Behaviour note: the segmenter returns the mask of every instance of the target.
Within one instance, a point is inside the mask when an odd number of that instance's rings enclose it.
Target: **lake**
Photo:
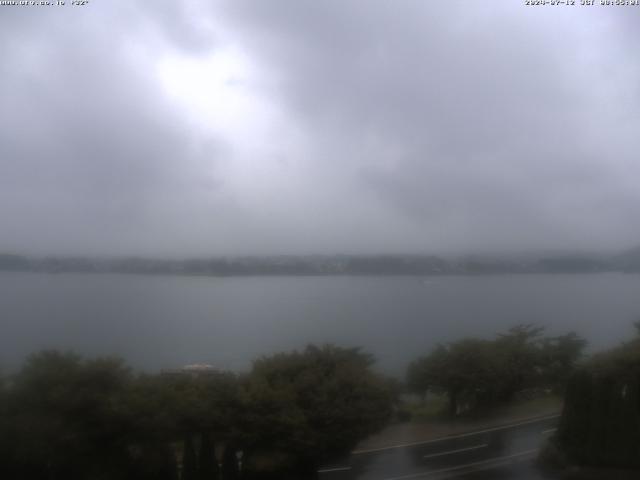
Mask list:
[[[536,323],[547,327],[552,335],[574,330],[586,338],[592,350],[611,346],[633,335],[632,321],[640,317],[640,276],[620,274],[560,275],[520,275],[413,277],[193,277],[91,274],[0,273],[0,369],[13,371],[29,353],[46,348],[71,349],[87,355],[119,355],[135,368],[152,371],[195,363],[208,363],[224,369],[245,370],[261,354],[303,347],[308,343],[332,342],[344,346],[360,346],[377,357],[380,371],[402,375],[408,363],[437,344],[467,336],[492,336],[518,323]]]

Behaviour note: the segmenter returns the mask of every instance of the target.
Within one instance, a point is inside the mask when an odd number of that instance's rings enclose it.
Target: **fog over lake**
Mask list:
[[[436,343],[454,340],[464,336],[491,336],[515,324],[533,322],[547,327],[550,335],[574,330],[588,339],[591,350],[607,347],[629,338],[632,331],[631,322],[640,316],[640,276],[623,274],[451,276],[433,277],[188,277],[172,276],[0,273],[0,308],[4,333],[0,336],[0,368],[13,371],[28,354],[43,348],[71,349],[87,355],[119,355],[136,368],[151,371],[202,362],[226,369],[244,370],[258,355],[300,347],[308,343],[332,342],[346,346],[360,346],[377,357],[380,370],[401,376],[408,362],[427,351]]]

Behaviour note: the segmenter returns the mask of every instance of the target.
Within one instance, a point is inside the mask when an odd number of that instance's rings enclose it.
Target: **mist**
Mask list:
[[[638,9],[604,7],[528,8],[516,1],[471,5],[467,2],[301,1],[241,1],[135,4],[119,1],[37,8],[3,6],[0,18],[0,188],[1,252],[37,255],[138,255],[179,257],[222,255],[518,252],[558,250],[614,251],[638,245],[640,197],[636,187],[639,115],[639,60],[632,46],[638,38]]]

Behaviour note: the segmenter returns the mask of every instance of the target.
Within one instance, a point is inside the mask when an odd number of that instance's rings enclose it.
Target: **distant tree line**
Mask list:
[[[466,338],[444,345],[439,345],[428,354],[416,360],[409,365],[407,373],[407,385],[410,391],[423,396],[431,392],[445,394],[448,401],[449,416],[481,412],[509,402],[519,393],[536,390],[562,393],[568,379],[574,370],[586,344],[584,340],[574,333],[558,336],[543,336],[543,329],[532,325],[519,325],[493,339]]]
[[[227,276],[248,275],[445,275],[537,273],[592,273],[612,271],[640,272],[640,249],[613,256],[565,255],[535,258],[511,258],[480,256],[467,256],[454,259],[446,259],[431,255],[350,255],[268,256],[226,257],[174,260],[135,257],[117,258],[55,257],[32,258],[19,255],[0,253],[0,271],[46,272],[51,273],[75,272],[82,273],[125,273],[159,275],[163,274]]]
[[[185,480],[260,478],[272,473],[273,478],[285,478],[285,472],[302,472],[315,469],[318,463],[349,452],[359,440],[385,425],[392,412],[395,394],[388,380],[372,371],[373,357],[356,349],[310,345],[305,350],[278,354],[258,359],[249,373],[240,375],[228,372],[210,371],[199,373],[135,374],[120,360],[108,358],[86,359],[72,353],[46,351],[31,356],[16,374],[3,378],[0,384],[0,478],[28,480],[123,479]]]

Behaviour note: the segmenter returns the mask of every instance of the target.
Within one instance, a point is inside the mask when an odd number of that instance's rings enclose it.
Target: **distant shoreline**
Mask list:
[[[606,257],[602,256],[571,255],[530,258],[509,258],[470,256],[452,259],[423,255],[365,255],[238,257],[228,258],[220,257],[196,259],[170,260],[147,258],[128,258],[102,259],[83,257],[56,257],[34,258],[10,254],[0,254],[0,271],[17,272],[48,273],[52,274],[69,273],[167,275],[219,277],[296,276],[304,277],[331,276],[404,276],[427,277],[456,276],[540,274],[640,273],[640,252]]]

